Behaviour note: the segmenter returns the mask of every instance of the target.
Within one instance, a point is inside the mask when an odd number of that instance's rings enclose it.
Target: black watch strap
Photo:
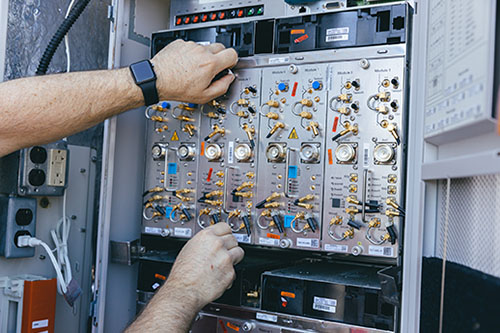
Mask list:
[[[151,81],[140,84],[139,85],[142,91],[144,98],[146,107],[151,105],[156,104],[159,102],[159,97],[157,92],[156,83],[156,79]]]

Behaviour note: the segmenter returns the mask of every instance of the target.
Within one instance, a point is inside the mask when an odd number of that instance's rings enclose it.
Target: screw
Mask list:
[[[76,215],[72,215],[71,218],[72,220],[76,220],[77,218],[77,216]]]
[[[97,156],[92,156],[91,159],[92,162],[97,162]]]
[[[81,233],[85,233],[86,232],[86,228],[85,227],[81,227],[80,230]]]
[[[44,198],[41,198],[39,203],[42,208],[46,208],[48,207],[50,203],[47,197],[42,197]]]
[[[46,256],[44,255],[40,255],[39,258],[41,260],[45,260],[46,258]]]
[[[81,168],[80,171],[80,173],[85,173],[86,171],[86,169],[85,168]]]

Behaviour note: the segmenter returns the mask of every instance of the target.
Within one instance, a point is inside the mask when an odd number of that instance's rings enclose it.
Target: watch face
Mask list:
[[[131,69],[134,75],[137,84],[139,84],[150,81],[156,78],[155,74],[149,61],[142,61],[131,65]]]

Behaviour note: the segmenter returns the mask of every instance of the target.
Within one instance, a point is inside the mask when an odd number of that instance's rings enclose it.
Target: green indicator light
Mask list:
[[[257,11],[257,15],[262,15],[263,13],[263,7],[259,7]]]
[[[249,16],[250,16],[254,15],[255,11],[252,7],[250,10],[249,8],[248,15]]]

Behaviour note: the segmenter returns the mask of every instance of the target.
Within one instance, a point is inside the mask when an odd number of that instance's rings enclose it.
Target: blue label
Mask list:
[[[170,175],[177,174],[177,164],[175,163],[169,163],[168,166],[168,174]]]
[[[292,215],[285,215],[284,218],[284,227],[289,228],[291,228],[291,225],[293,218],[294,220],[294,216]]]
[[[172,207],[165,207],[166,211],[165,217],[168,218],[169,218],[172,211]],[[175,217],[175,212],[173,217],[174,219]]]
[[[288,173],[288,178],[291,179],[296,179],[297,177],[298,170],[297,166],[289,166]]]

